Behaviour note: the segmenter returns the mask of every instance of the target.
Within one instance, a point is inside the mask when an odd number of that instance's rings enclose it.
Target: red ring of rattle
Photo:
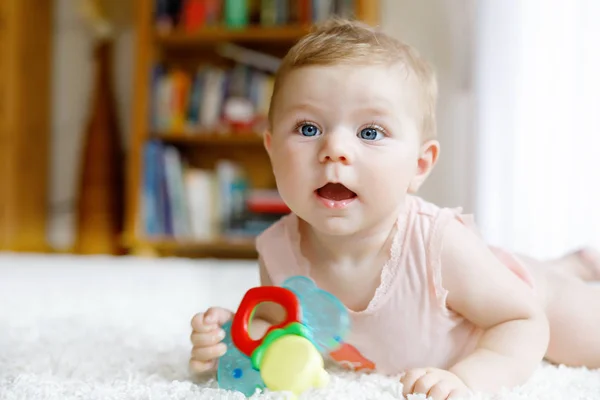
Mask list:
[[[234,344],[241,352],[250,357],[255,349],[261,344],[263,338],[256,340],[251,339],[248,330],[251,315],[255,307],[264,302],[273,302],[282,306],[286,312],[286,319],[281,323],[270,328],[265,335],[276,329],[282,328],[293,322],[300,322],[301,318],[301,309],[299,301],[294,293],[288,289],[282,287],[272,286],[266,286],[262,287],[256,287],[248,290],[241,302],[239,307],[233,319],[231,329],[231,337]]]

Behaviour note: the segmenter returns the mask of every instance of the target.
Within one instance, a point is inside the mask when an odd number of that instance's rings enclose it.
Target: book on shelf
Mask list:
[[[183,134],[198,134],[204,132],[216,133],[247,132],[262,132],[265,127],[274,79],[272,74],[243,63],[237,63],[230,69],[209,65],[202,65],[191,73],[175,67],[169,69],[162,65],[155,65],[152,75],[152,86],[151,127],[154,132],[169,132]],[[236,53],[237,48],[228,48],[229,53]]]
[[[242,28],[248,25],[270,27],[296,25],[307,25],[325,20],[335,15],[351,19],[354,15],[354,0],[155,0],[154,18],[157,28],[163,32],[168,32],[174,29],[179,29],[191,33],[203,28],[221,26],[229,28]]]
[[[227,159],[219,160],[213,170],[196,168],[187,164],[177,148],[157,140],[148,140],[144,148],[144,174],[142,196],[142,210],[141,227],[146,238],[153,239],[170,239],[182,241],[208,241],[224,238],[252,238],[290,211],[274,189],[252,189],[241,165]]]

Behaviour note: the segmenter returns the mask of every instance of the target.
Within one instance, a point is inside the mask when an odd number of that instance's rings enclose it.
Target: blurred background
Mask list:
[[[484,237],[493,244],[541,258],[557,256],[584,245],[600,246],[600,85],[599,2],[592,0],[561,1],[387,0],[1,0],[0,5],[0,251],[235,258],[255,258],[252,238],[288,211],[278,197],[260,136],[272,85],[272,75],[285,51],[309,29],[310,24],[336,14],[361,19],[415,46],[436,68],[440,87],[438,122],[442,150],[440,162],[420,195],[431,201],[473,213]]]

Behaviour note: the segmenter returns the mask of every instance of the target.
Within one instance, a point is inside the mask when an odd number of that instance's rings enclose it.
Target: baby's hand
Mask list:
[[[225,344],[221,342],[226,334],[221,326],[231,319],[233,315],[232,311],[217,307],[211,307],[206,312],[197,314],[191,319],[192,333],[190,338],[193,346],[191,354],[190,365],[190,370],[194,373],[201,373],[211,369],[216,365],[217,359],[224,355],[227,349]]]
[[[415,369],[407,371],[401,378],[401,382],[404,387],[403,391],[404,395],[421,393],[426,395],[434,400],[444,400],[457,399],[470,394],[470,390],[458,376],[448,371],[435,368],[424,368],[420,369]]]

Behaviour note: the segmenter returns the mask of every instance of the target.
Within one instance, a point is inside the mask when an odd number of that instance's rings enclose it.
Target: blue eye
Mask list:
[[[360,131],[358,136],[362,139],[370,141],[374,141],[383,139],[384,135],[383,134],[378,128],[372,127],[367,127],[369,128],[365,128]]]
[[[301,135],[308,137],[316,136],[320,134],[320,132],[319,128],[312,124],[311,124],[305,123],[307,124],[303,124],[299,127],[299,131]]]

